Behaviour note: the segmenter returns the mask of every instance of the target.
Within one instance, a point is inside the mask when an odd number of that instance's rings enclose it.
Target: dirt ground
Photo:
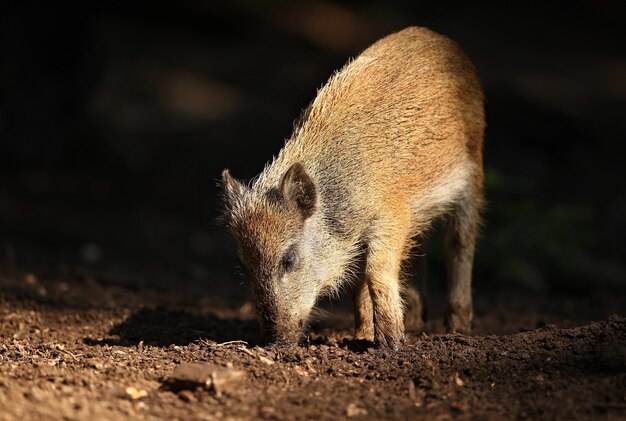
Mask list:
[[[257,334],[251,303],[123,285],[67,269],[65,273],[19,276],[4,274],[0,281],[0,403],[2,420],[35,419],[387,419],[626,419],[626,321],[622,298],[607,294],[567,297],[530,296],[515,291],[477,294],[476,335],[441,334],[441,317],[430,320],[426,333],[411,336],[398,352],[378,350],[367,344],[350,341],[350,308],[342,304],[333,305],[325,319],[314,326],[307,345],[291,350],[262,348],[255,345]],[[205,362],[243,373],[243,378],[218,390],[197,386],[181,387],[170,381],[176,366],[191,362]]]
[[[214,9],[199,1],[167,2],[103,2],[83,20],[56,3],[8,2],[7,46],[1,51],[0,110],[0,421],[52,419],[77,420],[163,419],[250,420],[426,419],[626,420],[626,217],[626,196],[619,180],[624,178],[623,154],[616,153],[626,137],[623,32],[615,1],[543,5],[540,13],[525,2],[488,3],[432,2],[271,2],[230,1]],[[313,325],[307,344],[290,350],[258,347],[253,305],[244,278],[235,276],[235,250],[223,229],[217,232],[212,221],[219,206],[216,180],[224,167],[245,180],[257,174],[292,130],[292,121],[333,71],[380,36],[417,23],[459,40],[477,66],[486,91],[488,124],[485,154],[488,205],[475,268],[475,331],[469,336],[443,333],[441,290],[430,289],[429,320],[424,333],[411,334],[399,352],[388,352],[351,340],[352,312],[348,302],[323,303],[327,315]],[[210,387],[174,381],[178,367],[198,362],[220,368]],[[429,276],[446,277],[431,263]]]

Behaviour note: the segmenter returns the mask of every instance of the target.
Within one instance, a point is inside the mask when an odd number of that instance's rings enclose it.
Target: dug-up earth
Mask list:
[[[37,276],[31,274],[0,278],[0,420],[57,419],[111,420],[126,419],[275,419],[280,420],[399,419],[560,419],[565,420],[626,419],[626,317],[608,314],[598,321],[585,320],[585,309],[619,312],[620,301],[609,294],[559,301],[561,306],[577,316],[575,320],[551,311],[554,300],[521,295],[485,296],[477,302],[476,331],[472,336],[440,333],[440,318],[430,322],[425,333],[411,336],[397,353],[373,348],[371,344],[350,341],[350,308],[334,307],[326,321],[315,326],[306,344],[291,350],[262,348],[254,344],[257,336],[251,303],[192,297],[181,299],[170,293],[112,285],[96,278]]]

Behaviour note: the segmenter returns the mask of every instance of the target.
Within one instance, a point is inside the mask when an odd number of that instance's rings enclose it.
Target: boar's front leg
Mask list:
[[[373,341],[374,339],[373,307],[368,285],[363,268],[362,268],[357,279],[352,291],[352,296],[354,304],[355,330],[354,339],[359,340]]]
[[[374,338],[379,346],[397,349],[404,339],[403,304],[401,297],[401,292],[399,276],[406,246],[408,229],[397,219],[379,228],[379,232],[374,234],[368,242],[367,257],[365,269],[365,273],[373,306]]]

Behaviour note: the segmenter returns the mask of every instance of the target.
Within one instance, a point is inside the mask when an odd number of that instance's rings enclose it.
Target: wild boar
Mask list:
[[[278,156],[249,185],[234,179],[226,169],[222,174],[224,218],[238,246],[239,255],[249,274],[263,333],[275,342],[294,343],[302,336],[311,312],[319,297],[336,292],[349,281],[353,284],[356,310],[355,339],[375,340],[379,346],[397,348],[404,339],[402,267],[420,234],[424,234],[437,217],[447,219],[448,279],[446,321],[449,331],[469,332],[472,318],[471,278],[479,215],[483,202],[482,144],[485,124],[482,88],[472,64],[455,42],[424,28],[410,27],[379,40],[333,75],[304,112]]]

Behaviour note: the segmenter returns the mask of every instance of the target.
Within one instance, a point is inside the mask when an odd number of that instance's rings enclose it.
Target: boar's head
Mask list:
[[[257,312],[264,338],[271,342],[293,344],[302,338],[304,328],[319,295],[328,288],[328,282],[335,278],[332,259],[333,250],[325,232],[323,218],[319,209],[318,188],[301,163],[297,162],[289,167],[274,183],[263,181],[248,186],[234,179],[226,169],[221,175],[224,193],[224,218],[237,244],[239,256],[249,276],[256,303]]]

